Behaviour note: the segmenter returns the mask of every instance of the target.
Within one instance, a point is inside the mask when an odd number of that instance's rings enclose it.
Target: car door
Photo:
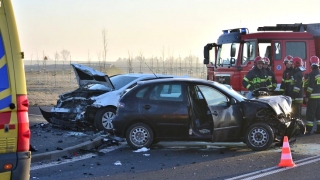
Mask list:
[[[186,137],[188,134],[188,116],[187,105],[185,95],[183,88],[183,84],[177,83],[163,82],[165,83],[157,84],[151,88],[148,98],[140,101],[139,106],[140,111],[143,116],[147,121],[151,123],[155,130],[157,138],[177,138]]]
[[[212,86],[198,85],[197,87],[198,93],[201,93],[206,101],[212,116],[213,120],[213,141],[224,141],[238,139],[240,135],[241,131],[242,114],[240,105],[232,102],[236,101],[225,94]]]

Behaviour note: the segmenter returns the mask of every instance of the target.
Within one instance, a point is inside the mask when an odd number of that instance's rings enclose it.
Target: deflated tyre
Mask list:
[[[249,148],[255,151],[260,151],[268,149],[274,141],[274,133],[272,129],[268,124],[264,123],[257,123],[253,124],[247,129],[246,134],[246,143]]]
[[[126,135],[126,139],[129,146],[134,149],[138,149],[144,147],[149,148],[151,145],[153,141],[153,133],[151,129],[148,125],[141,123],[137,123],[132,125],[127,129]]]
[[[113,128],[113,124],[112,122],[116,114],[116,110],[113,108],[101,108],[103,109],[99,109],[96,114],[94,119],[96,128],[98,128],[100,130],[112,130]]]

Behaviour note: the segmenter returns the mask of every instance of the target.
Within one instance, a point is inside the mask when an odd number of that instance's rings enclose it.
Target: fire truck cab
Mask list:
[[[275,74],[278,85],[277,89],[278,91],[282,80],[283,72],[286,68],[283,62],[284,57],[288,55],[295,57],[297,56],[303,59],[305,69],[307,70],[303,73],[307,73],[311,71],[309,60],[311,56],[315,55],[320,56],[320,23],[316,24],[305,24],[298,23],[294,24],[278,24],[275,26],[270,26],[258,27],[257,32],[251,34],[247,28],[240,28],[224,30],[222,35],[220,35],[216,43],[209,43],[204,48],[204,63],[207,67],[207,79],[216,81],[224,84],[228,84],[235,90],[245,94],[248,90],[242,86],[242,81],[244,77],[253,66],[254,60],[256,56],[266,57],[270,58],[271,68]],[[210,59],[210,50],[214,50],[214,59]]]

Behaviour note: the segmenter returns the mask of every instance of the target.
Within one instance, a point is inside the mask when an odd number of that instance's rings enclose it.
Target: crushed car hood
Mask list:
[[[291,113],[291,105],[292,101],[291,97],[287,96],[280,95],[282,96],[265,96],[254,99],[250,99],[253,101],[257,101],[266,103],[275,111],[277,115],[282,114],[280,113],[286,114],[286,115]]]
[[[108,75],[105,74],[92,68],[87,66],[74,63],[71,63],[72,68],[73,66],[74,71],[79,87],[83,87],[90,84],[101,84],[112,89],[114,89],[114,87],[108,76]]]

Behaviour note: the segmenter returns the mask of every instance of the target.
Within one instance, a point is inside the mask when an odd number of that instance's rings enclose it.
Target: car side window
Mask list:
[[[148,91],[149,87],[144,87],[146,88],[143,88],[138,91],[137,90],[136,96],[137,98],[141,98],[141,99],[145,97],[146,92]]]
[[[216,89],[207,86],[201,85],[198,86],[207,102],[208,106],[227,106],[228,100],[228,98],[222,93]]]
[[[159,84],[155,86],[154,86],[150,93],[149,98],[151,100],[157,100],[174,101],[183,101],[182,88],[181,84]]]

